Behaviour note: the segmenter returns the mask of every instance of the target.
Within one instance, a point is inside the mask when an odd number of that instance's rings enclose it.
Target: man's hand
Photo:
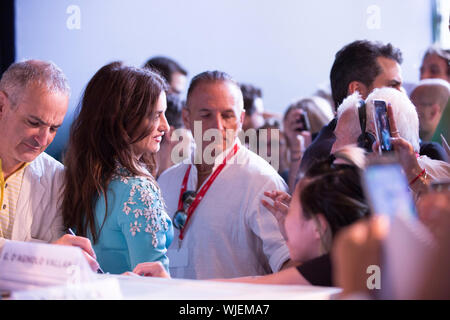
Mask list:
[[[84,237],[77,236],[66,234],[57,240],[51,243],[53,244],[80,247],[83,251],[83,253],[93,271],[97,271],[99,269],[99,265],[96,260],[96,256],[91,244],[90,240]]]

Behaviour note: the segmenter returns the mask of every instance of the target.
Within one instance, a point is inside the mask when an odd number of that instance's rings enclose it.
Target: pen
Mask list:
[[[76,235],[71,228],[68,228],[68,233],[72,234],[70,235],[76,236]],[[97,273],[102,274],[104,274],[104,272],[101,268],[100,265],[97,270]]]

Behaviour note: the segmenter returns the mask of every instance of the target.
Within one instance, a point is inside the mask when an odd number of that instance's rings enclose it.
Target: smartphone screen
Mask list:
[[[296,130],[297,132],[306,131],[310,131],[310,125],[309,120],[307,114],[304,110],[300,110],[301,112],[297,118],[296,120],[296,124],[297,128]]]
[[[382,100],[373,100],[374,108],[375,116],[374,114],[375,123],[377,134],[377,138],[380,144],[381,151],[382,153],[392,151],[393,147],[390,140],[391,137],[390,132],[390,127],[387,112],[386,102]]]
[[[413,199],[409,189],[407,180],[403,173],[401,165],[396,162],[388,163],[372,164],[367,167],[363,175],[365,192],[372,210],[373,214],[385,214],[392,218],[397,215],[402,215],[416,218],[417,216]]]

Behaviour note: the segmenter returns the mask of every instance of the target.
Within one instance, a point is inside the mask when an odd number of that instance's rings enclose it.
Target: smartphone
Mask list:
[[[296,130],[297,132],[306,131],[310,131],[311,129],[311,128],[308,116],[306,112],[306,111],[299,109],[300,112],[297,117],[296,122]]]
[[[363,187],[371,209],[371,213],[386,215],[392,218],[395,216],[400,215],[416,219],[418,217],[412,195],[408,187],[408,181],[404,174],[401,166],[397,161],[395,157],[378,156],[370,161],[363,173]]]
[[[388,152],[393,151],[393,147],[390,140],[391,137],[390,132],[389,117],[388,119],[387,111],[386,102],[382,100],[373,100],[374,108],[374,114],[375,124],[377,139],[380,144],[381,153],[385,153]]]
[[[389,226],[386,237],[382,240],[381,257],[379,264],[381,275],[381,290],[375,292],[379,299],[413,299],[413,294],[417,289],[416,279],[421,279],[423,271],[426,266],[426,262],[430,260],[430,253],[434,252],[434,238],[427,227],[420,222],[411,192],[408,187],[408,182],[399,163],[393,153],[381,156],[374,153],[362,175],[363,187],[373,215],[383,215],[388,218]]]

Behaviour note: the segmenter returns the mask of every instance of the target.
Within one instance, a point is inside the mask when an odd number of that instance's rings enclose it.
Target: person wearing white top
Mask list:
[[[170,272],[173,278],[209,279],[214,278],[226,278],[268,274],[279,270],[290,262],[288,249],[274,217],[261,203],[265,191],[274,190],[287,190],[287,186],[275,170],[263,159],[240,144],[237,138],[237,133],[241,128],[244,115],[242,94],[236,82],[226,73],[215,71],[200,74],[193,78],[188,92],[187,106],[183,113],[184,122],[193,133],[198,152],[194,152],[191,158],[168,169],[158,179],[167,208],[167,212],[172,215],[175,227],[179,217],[175,214],[180,208],[180,193],[186,176],[186,191],[193,191],[203,196],[192,203],[194,210],[181,228],[183,238],[179,240],[180,230],[175,231],[174,240],[168,252]],[[208,140],[206,131],[211,129],[222,137]],[[221,165],[226,157],[226,165]],[[204,186],[209,188],[204,192]]]
[[[2,196],[6,193],[8,186],[7,179],[19,171],[24,170],[18,185],[20,190],[17,199],[8,199],[15,205],[7,206],[5,202],[0,204],[3,210],[1,218],[8,219],[6,230],[2,230],[0,225],[0,252],[7,241],[11,240],[20,241],[28,241],[51,242],[55,244],[81,247],[92,269],[97,271],[98,265],[94,258],[95,254],[88,239],[71,235],[64,235],[61,212],[59,208],[59,196],[64,168],[61,163],[43,153],[53,140],[58,129],[61,125],[67,111],[70,91],[65,75],[56,65],[50,62],[35,60],[29,60],[12,64],[3,74],[0,81],[0,187],[2,202],[8,201]]]

